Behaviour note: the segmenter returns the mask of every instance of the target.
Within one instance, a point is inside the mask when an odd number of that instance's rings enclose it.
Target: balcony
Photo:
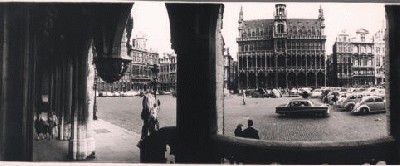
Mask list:
[[[286,38],[289,36],[286,34],[273,34],[273,38]]]
[[[287,39],[326,39],[326,35],[320,35],[322,36],[318,35],[291,35],[287,37],[289,38]]]
[[[271,36],[251,36],[253,37],[249,37],[237,38],[236,39],[237,42],[248,41],[252,41],[263,40],[267,40],[271,39]]]

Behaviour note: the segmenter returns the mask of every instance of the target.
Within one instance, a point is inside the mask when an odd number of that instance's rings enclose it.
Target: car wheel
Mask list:
[[[352,111],[354,107],[354,106],[355,105],[351,104],[347,106],[347,111]]]
[[[362,108],[361,112],[364,113],[368,113],[370,111],[366,108]]]

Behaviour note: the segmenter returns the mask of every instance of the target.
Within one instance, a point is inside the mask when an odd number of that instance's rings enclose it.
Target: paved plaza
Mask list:
[[[254,127],[259,131],[260,139],[265,140],[290,141],[340,141],[363,140],[380,137],[387,135],[386,122],[386,113],[355,116],[347,112],[331,111],[329,118],[311,116],[289,117],[280,116],[275,113],[275,107],[292,99],[294,97],[272,98],[247,98],[246,105],[242,105],[240,96],[234,95],[225,98],[224,104],[225,124],[225,135],[232,136],[237,124],[241,123],[246,127],[248,118],[254,120]],[[84,162],[119,162],[138,163],[140,157],[139,150],[136,145],[140,138],[140,133],[142,122],[140,118],[141,106],[141,97],[98,97],[98,114],[99,120],[94,121],[93,129],[95,134],[96,144],[96,159]],[[67,155],[68,141],[49,140],[51,141],[34,141],[34,161],[68,161]],[[161,110],[159,114],[160,122],[160,126],[175,126],[176,120],[176,98],[169,96],[157,96],[161,101]]]
[[[287,102],[296,97],[268,98],[254,98],[248,97],[245,106],[241,102],[242,98],[237,95],[231,95],[225,98],[224,102],[225,126],[225,135],[232,136],[237,124],[241,123],[246,127],[248,118],[254,120],[254,127],[259,130],[260,139],[268,140],[291,141],[336,141],[363,140],[380,137],[387,135],[386,122],[386,114],[384,113],[354,116],[348,112],[335,111],[331,111],[330,116],[326,118],[312,116],[288,117],[280,116],[275,113],[275,107]],[[141,129],[142,123],[140,118],[141,106],[141,97],[103,97],[98,99],[99,107],[98,116],[108,122],[139,134]],[[158,97],[161,101],[161,110],[159,116],[161,126],[175,126],[176,122],[176,98],[164,95],[159,95]]]

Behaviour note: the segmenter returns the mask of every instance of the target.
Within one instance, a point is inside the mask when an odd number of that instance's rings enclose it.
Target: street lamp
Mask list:
[[[151,71],[154,75],[154,80],[152,82],[154,94],[155,98],[156,98],[157,85],[158,78],[158,74],[160,70],[158,65],[157,64],[153,64],[153,68],[152,66]]]
[[[97,120],[98,119],[97,114],[97,85],[98,87],[97,83],[98,79],[97,81],[97,73],[95,69],[94,87],[94,91],[95,91],[94,97],[93,112],[93,120]]]

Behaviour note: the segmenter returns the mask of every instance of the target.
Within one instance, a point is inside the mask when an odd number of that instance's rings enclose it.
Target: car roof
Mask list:
[[[290,102],[294,101],[299,102],[300,101],[309,102],[313,102],[309,99],[296,98],[298,99],[293,99],[288,102]]]

